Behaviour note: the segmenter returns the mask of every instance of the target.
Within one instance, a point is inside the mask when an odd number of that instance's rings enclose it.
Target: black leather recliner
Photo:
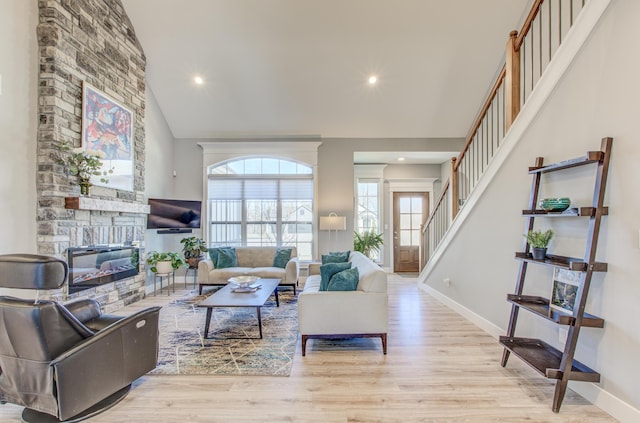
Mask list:
[[[92,416],[110,407],[126,396],[133,381],[156,367],[158,351],[158,329],[159,307],[151,307],[125,317],[101,314],[99,303],[93,300],[81,300],[65,305],[52,301],[39,301],[36,294],[36,301],[0,295],[0,403],[8,402],[24,406],[23,421],[32,422],[78,421]],[[64,261],[48,256],[20,254],[0,255],[0,287],[42,290],[60,288],[68,277],[68,267]]]

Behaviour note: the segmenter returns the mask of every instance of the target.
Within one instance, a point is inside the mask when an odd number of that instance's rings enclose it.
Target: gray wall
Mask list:
[[[373,151],[454,151],[460,148],[464,140],[458,139],[360,139],[337,138],[323,138],[318,149],[318,193],[317,204],[319,217],[333,212],[347,217],[347,230],[338,232],[336,242],[336,233],[330,239],[328,233],[318,232],[319,254],[325,253],[331,249],[345,250],[353,248],[354,207],[354,192],[353,185],[354,177],[353,158],[354,152]],[[220,139],[176,139],[174,151],[174,164],[177,175],[175,179],[175,195],[179,198],[202,198],[203,186],[202,150],[196,143],[210,141],[220,141]],[[393,165],[390,170],[392,178],[413,178],[438,177],[440,170],[439,166]],[[253,139],[237,139],[237,141],[256,141]],[[318,138],[309,140],[317,143]]]
[[[145,198],[199,199],[201,195],[185,196],[184,190],[177,188],[176,179],[173,175],[175,157],[174,152],[174,138],[151,89],[147,87],[147,96],[145,124],[147,148],[145,158],[145,182],[146,186]],[[181,253],[182,247],[179,240],[186,236],[194,235],[200,236],[202,231],[194,230],[194,234],[158,234],[156,229],[146,230],[145,239],[145,251],[175,251]],[[146,283],[146,291],[153,290],[153,275],[147,268]],[[185,271],[180,269],[177,274],[182,275]]]
[[[0,254],[20,252],[35,253],[37,249],[36,242],[36,171],[38,46],[36,36],[36,26],[38,22],[38,1],[3,0],[0,16],[0,74],[2,78],[2,92],[0,96],[0,147],[2,153],[0,157],[0,222],[2,222],[2,236],[0,236]]]

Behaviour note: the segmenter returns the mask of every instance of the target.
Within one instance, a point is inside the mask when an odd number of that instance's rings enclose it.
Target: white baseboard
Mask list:
[[[594,383],[576,382],[569,382],[569,388],[571,389],[619,421],[625,423],[640,422],[640,411],[636,408],[601,388],[601,387]]]
[[[505,329],[499,327],[466,307],[455,301],[428,285],[423,283],[419,283],[419,288],[423,290],[445,305],[458,313],[473,323],[492,336],[497,339],[505,333]]]
[[[568,387],[599,408],[621,422],[625,423],[640,422],[640,411],[636,408],[601,388],[601,387],[594,383],[580,382],[570,382]],[[418,283],[419,289],[421,289],[445,305],[458,313],[473,323],[493,337],[497,339],[506,333],[506,329],[501,328],[471,310],[428,285],[419,281]]]

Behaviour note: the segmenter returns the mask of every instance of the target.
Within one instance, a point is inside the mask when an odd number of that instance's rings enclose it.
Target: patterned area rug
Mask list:
[[[298,336],[297,321],[297,298],[290,289],[285,288],[279,292],[280,307],[276,307],[274,296],[270,297],[262,308],[263,339],[259,339],[258,321],[255,308],[214,308],[209,331],[209,338],[203,339],[206,309],[197,307],[198,303],[205,299],[211,292],[198,296],[196,291],[176,300],[162,308],[160,314],[159,358],[157,368],[150,374],[183,374],[254,375],[289,376],[294,356]]]

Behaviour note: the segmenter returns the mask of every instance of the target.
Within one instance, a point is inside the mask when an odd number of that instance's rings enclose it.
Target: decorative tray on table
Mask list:
[[[260,278],[256,276],[240,276],[227,279],[229,280],[227,281],[233,285],[232,292],[239,293],[250,293],[255,292],[263,286],[258,282]]]

